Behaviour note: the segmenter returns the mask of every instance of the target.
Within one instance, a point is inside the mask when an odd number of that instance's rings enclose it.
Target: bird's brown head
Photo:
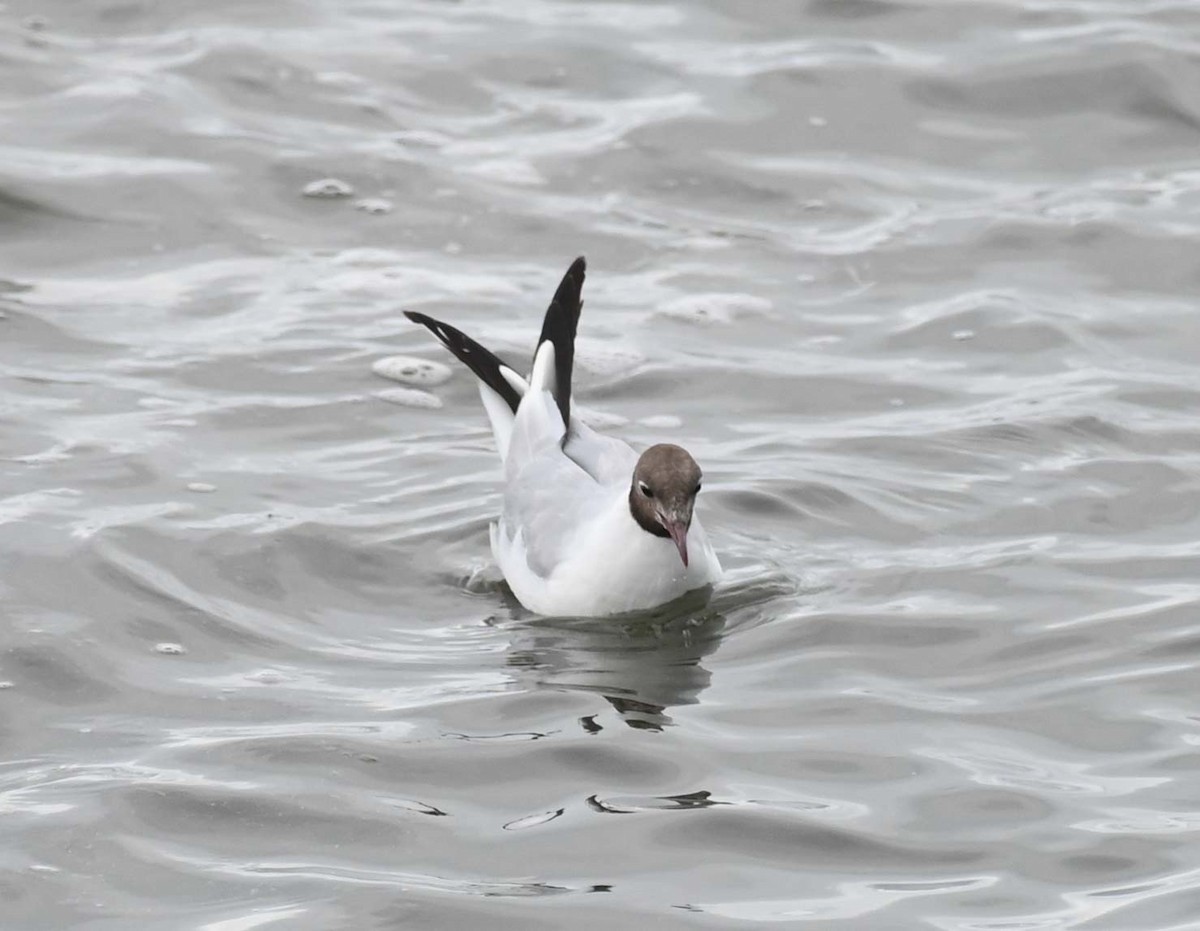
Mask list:
[[[632,516],[642,529],[653,535],[671,539],[675,544],[685,567],[688,563],[687,535],[691,522],[696,497],[700,490],[702,474],[699,466],[688,452],[679,446],[659,443],[642,453],[634,470],[629,495],[629,505]]]

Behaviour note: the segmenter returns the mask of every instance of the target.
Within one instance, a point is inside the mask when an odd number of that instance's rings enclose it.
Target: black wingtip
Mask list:
[[[504,377],[500,367],[511,368],[492,352],[454,327],[418,312],[404,311],[404,315],[414,322],[426,327],[452,354],[462,362],[486,385],[502,397],[515,414],[520,402],[520,396]]]
[[[563,277],[547,310],[538,342],[538,348],[548,339],[554,345],[555,353],[556,402],[565,425],[570,424],[570,400],[575,338],[582,305],[581,292],[586,276],[586,258],[580,255],[572,263]]]

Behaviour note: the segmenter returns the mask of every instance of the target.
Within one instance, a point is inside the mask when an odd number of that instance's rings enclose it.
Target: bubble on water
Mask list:
[[[211,493],[216,491],[217,487],[213,484],[201,482],[191,482],[186,485],[187,490],[198,493]]]
[[[681,427],[683,422],[680,417],[673,415],[654,415],[640,419],[639,423],[644,426],[657,429],[673,429]]]
[[[393,210],[393,206],[392,202],[384,198],[363,198],[356,201],[354,204],[355,209],[374,215],[381,215],[389,213]]]
[[[957,341],[963,341],[973,339],[976,335],[974,331],[969,329],[963,329],[952,332],[952,338]]]
[[[379,392],[375,395],[382,400],[400,406],[423,409],[439,409],[443,406],[441,399],[429,392],[414,388],[394,388]]]
[[[303,193],[306,197],[322,199],[332,199],[349,197],[353,195],[354,191],[353,187],[346,182],[335,178],[325,178],[311,182],[304,187]]]
[[[5,680],[0,682],[0,690],[13,689],[15,684],[11,681]]]
[[[451,369],[442,363],[415,357],[397,355],[377,360],[372,366],[372,371],[379,376],[395,381],[414,386],[434,386],[442,384],[449,380],[452,374]]]
[[[157,653],[165,655],[182,655],[186,653],[186,649],[182,644],[170,642],[157,643],[154,649]]]

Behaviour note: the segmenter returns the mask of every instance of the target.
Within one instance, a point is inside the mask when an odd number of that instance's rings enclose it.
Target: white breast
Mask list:
[[[689,566],[684,567],[672,540],[656,537],[642,530],[630,516],[626,489],[615,487],[611,502],[596,517],[577,529],[561,559],[543,578],[528,566],[525,543],[519,530],[511,539],[503,526],[492,525],[492,552],[516,597],[530,610],[548,616],[602,616],[650,609],[718,581],[723,571],[698,519],[693,520],[688,536]]]

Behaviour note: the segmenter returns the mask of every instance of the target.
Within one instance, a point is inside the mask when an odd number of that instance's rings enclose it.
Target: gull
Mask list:
[[[651,446],[640,454],[624,441],[598,433],[581,421],[571,408],[571,386],[575,343],[586,264],[581,256],[571,264],[547,309],[528,378],[456,328],[418,312],[405,312],[409,319],[428,328],[439,341],[474,373],[504,468],[503,504],[499,519],[489,527],[492,554],[514,595],[529,611],[546,616],[597,617],[649,610],[701,589],[710,591],[723,572],[694,509],[703,474],[687,450],[667,442]]]

